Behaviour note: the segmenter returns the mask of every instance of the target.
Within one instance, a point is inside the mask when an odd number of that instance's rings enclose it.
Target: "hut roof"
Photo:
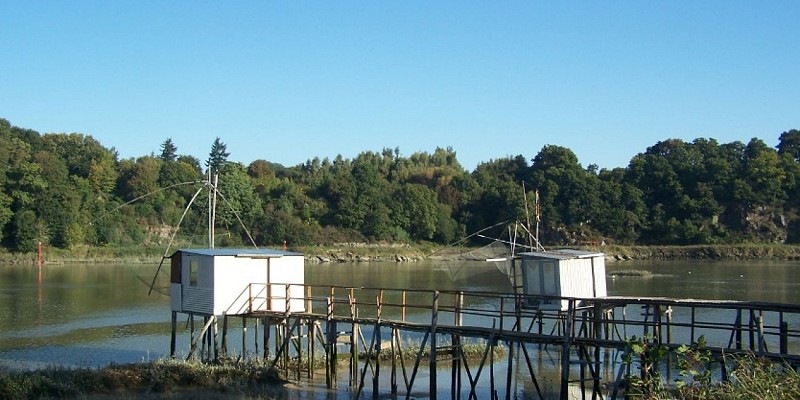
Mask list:
[[[173,256],[180,252],[199,255],[210,256],[230,256],[246,258],[275,258],[285,256],[301,256],[301,253],[287,251],[274,249],[247,249],[225,248],[199,248],[197,249],[180,249],[173,253]]]
[[[519,253],[522,257],[542,259],[564,260],[573,259],[589,258],[593,257],[604,256],[604,253],[569,249],[562,249],[558,250],[530,252]]]

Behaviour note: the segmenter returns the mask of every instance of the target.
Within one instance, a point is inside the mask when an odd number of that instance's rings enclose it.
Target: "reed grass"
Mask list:
[[[48,399],[87,398],[91,399],[112,398],[256,398],[271,399],[280,397],[282,380],[277,373],[256,362],[218,364],[159,360],[152,363],[112,365],[100,369],[52,367],[32,371],[0,370],[0,399]]]
[[[734,366],[731,375],[731,379],[712,388],[709,392],[709,398],[724,400],[760,399],[765,400],[800,399],[800,372],[787,365],[777,364],[752,355],[735,357],[731,362]]]
[[[628,277],[652,277],[652,272],[645,270],[625,270],[621,271],[612,271],[607,274],[611,276]]]

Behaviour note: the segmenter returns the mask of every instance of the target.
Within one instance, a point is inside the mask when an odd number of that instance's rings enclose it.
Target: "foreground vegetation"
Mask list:
[[[262,362],[254,361],[236,362],[228,361],[211,364],[194,361],[159,360],[155,362],[117,365],[96,369],[81,368],[77,369],[54,367],[30,371],[0,369],[0,399],[35,399],[84,398],[89,399],[150,398],[159,399],[208,398],[265,399],[286,398],[286,392],[282,385],[287,382],[277,370],[270,370]],[[467,343],[463,349],[466,359],[480,359],[486,351],[486,345],[477,343]],[[491,350],[495,358],[505,357],[506,349],[502,346],[493,346]],[[402,354],[406,360],[413,361],[417,356],[416,351],[406,351]],[[418,348],[419,342],[411,341],[404,344],[407,349]],[[324,362],[321,356],[314,368],[324,368]],[[381,357],[388,360],[391,353],[383,350]],[[340,355],[342,364],[347,364],[347,355]],[[427,359],[430,353],[426,350],[420,357]],[[368,355],[362,353],[358,356],[362,359]],[[290,370],[297,366],[289,365]]]
[[[165,399],[241,398],[264,399],[284,398],[281,380],[276,373],[259,364],[249,363],[210,365],[197,362],[158,361],[145,364],[112,365],[101,369],[74,369],[53,367],[34,371],[18,371],[12,370],[0,371],[0,399],[41,399],[78,398],[97,399],[142,398]]]
[[[657,143],[632,158],[628,166],[610,169],[582,165],[571,149],[545,144],[536,155],[507,157],[484,162],[470,172],[461,167],[452,148],[438,148],[433,153],[419,152],[404,157],[397,148],[362,152],[350,160],[339,155],[334,160],[313,158],[302,164],[288,167],[257,159],[247,165],[229,161],[226,145],[217,137],[206,159],[179,153],[177,145],[167,138],[161,145],[161,153],[123,159],[90,136],[77,133],[39,133],[0,120],[0,243],[12,252],[34,252],[39,241],[51,248],[163,246],[175,236],[180,243],[205,243],[209,196],[196,196],[209,175],[219,174],[216,245],[231,247],[255,242],[258,246],[309,246],[351,242],[380,243],[451,243],[492,225],[483,233],[491,238],[509,234],[503,222],[526,221],[541,216],[539,236],[546,246],[606,244],[641,245],[697,245],[800,242],[800,130],[783,131],[775,148],[756,137],[746,142],[719,143],[702,137],[691,142],[669,139]],[[184,217],[184,208],[194,197],[196,207]]]
[[[98,369],[73,369],[53,367],[32,371],[0,370],[0,399],[60,399],[64,398],[107,399],[147,398],[152,399],[215,399],[219,398],[244,399],[269,399],[286,398],[285,380],[259,363],[253,362],[218,364],[162,360],[145,364],[113,365]],[[712,382],[711,375],[714,361],[695,346],[687,346],[676,351],[679,377],[674,383],[664,382],[657,369],[653,369],[654,361],[666,357],[668,352],[642,345],[634,339],[631,343],[636,359],[630,358],[626,361],[645,368],[645,374],[627,375],[625,397],[645,400],[668,399],[719,399],[728,400],[761,399],[765,400],[800,399],[800,374],[792,368],[752,356],[727,357],[724,361],[729,367],[730,380],[725,382]],[[484,350],[479,346],[472,346],[467,356],[480,357]],[[495,357],[504,357],[504,349],[497,347]]]
[[[800,399],[800,373],[789,365],[778,363],[752,355],[724,356],[720,359],[714,359],[709,351],[704,349],[706,345],[704,337],[700,336],[697,342],[671,350],[665,346],[652,342],[651,338],[638,338],[634,336],[628,340],[626,352],[622,359],[625,364],[637,366],[625,379],[626,398],[646,400],[671,399],[682,399],[699,400],[706,399],[739,400],[752,399],[769,400]],[[678,377],[672,382],[665,381],[663,367],[667,359],[673,360]],[[730,375],[727,381],[717,381],[713,378],[715,368],[718,372],[724,366]]]

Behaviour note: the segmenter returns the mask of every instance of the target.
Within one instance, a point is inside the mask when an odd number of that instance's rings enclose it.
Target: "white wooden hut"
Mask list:
[[[607,293],[605,275],[605,257],[603,253],[574,250],[559,250],[555,251],[541,251],[520,253],[520,271],[522,294],[536,296],[549,296],[583,298],[605,297]],[[567,311],[568,301],[553,298],[529,297],[525,306],[545,310],[552,310]]]
[[[233,315],[244,314],[250,311],[272,311],[285,312],[287,307],[287,283],[289,290],[289,298],[288,307],[290,312],[304,312],[304,306],[304,258],[302,254],[286,251],[267,249],[180,249],[171,256],[171,282],[170,287],[171,307],[173,311],[190,314],[215,315]]]

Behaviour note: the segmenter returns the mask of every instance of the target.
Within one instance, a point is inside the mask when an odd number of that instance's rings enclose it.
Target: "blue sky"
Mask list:
[[[316,156],[354,158],[360,152],[399,147],[402,156],[451,145],[465,169],[472,170],[479,162],[521,154],[530,160],[548,143],[573,149],[583,166],[625,167],[633,156],[662,139],[710,137],[724,143],[758,137],[774,147],[781,132],[800,127],[800,1],[707,1],[505,2],[448,1],[280,2],[126,1],[0,1],[0,116],[13,124],[43,132],[78,132],[93,136],[107,147],[115,147],[123,158],[159,153],[160,144],[169,136],[181,153],[205,159],[216,136],[227,144],[231,159],[247,164],[259,158],[292,166]]]

